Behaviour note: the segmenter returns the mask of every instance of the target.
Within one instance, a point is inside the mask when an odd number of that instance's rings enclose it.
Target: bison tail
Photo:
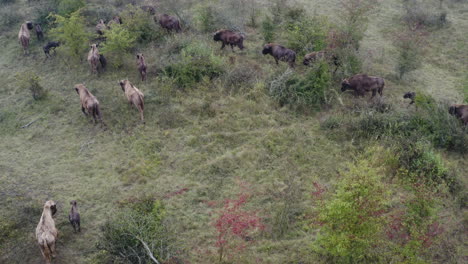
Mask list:
[[[40,245],[42,249],[44,257],[46,261],[46,263],[50,263],[51,261],[52,250],[50,248],[46,240],[47,239],[43,239],[43,243]]]

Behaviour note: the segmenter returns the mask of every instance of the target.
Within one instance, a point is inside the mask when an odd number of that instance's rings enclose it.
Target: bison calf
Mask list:
[[[468,105],[456,104],[449,107],[449,112],[450,114],[455,116],[459,119],[466,125],[468,124]]]
[[[78,84],[74,86],[76,93],[80,95],[81,109],[83,113],[83,114],[87,116],[91,114],[94,119],[94,121],[96,124],[99,120],[102,124],[102,117],[99,106],[99,102],[93,94],[82,84]]]
[[[232,31],[223,29],[218,31],[214,33],[213,38],[214,41],[221,41],[222,43],[221,50],[222,48],[223,50],[226,45],[230,45],[232,50],[234,51],[234,46],[240,47],[238,48],[241,50],[245,49],[243,44],[244,38],[242,34],[233,32]]]
[[[140,73],[142,81],[145,81],[146,79],[147,66],[143,54],[140,53],[136,55],[137,61],[137,68]]]
[[[384,79],[380,77],[367,76],[366,74],[359,74],[344,80],[343,79],[341,91],[343,92],[347,90],[353,90],[356,95],[364,96],[366,92],[372,91],[372,99],[376,94],[377,92],[382,96],[383,89],[385,84]]]
[[[35,24],[35,30],[37,38],[38,42],[39,41],[43,40],[44,37],[42,27],[41,28],[40,24]]]
[[[121,80],[119,83],[126,96],[129,103],[131,105],[133,104],[138,110],[140,113],[140,117],[142,122],[145,123],[144,120],[144,116],[143,112],[144,110],[144,96],[142,92],[139,89],[133,85],[127,80]]]
[[[60,42],[52,41],[53,42],[48,42],[43,48],[44,52],[46,56],[46,58],[50,57],[50,50],[53,50],[55,55],[55,48],[59,47],[60,46]]]
[[[326,53],[323,51],[319,51],[317,52],[312,52],[304,56],[303,64],[307,66],[308,65],[310,65],[310,63],[314,63],[316,60],[325,58]]]
[[[106,24],[105,24],[104,20],[100,19],[98,24],[96,26],[96,31],[99,35],[103,35],[106,29],[107,30],[108,28]]]
[[[410,105],[415,103],[416,93],[414,92],[408,92],[404,94],[403,98],[405,99],[409,99],[411,100],[409,104]]]
[[[81,232],[80,223],[80,215],[78,211],[77,202],[74,200],[69,203],[72,205],[69,215],[69,220],[74,230],[74,232]]]
[[[280,45],[271,43],[269,44],[264,45],[262,52],[263,55],[269,54],[274,57],[276,63],[278,66],[278,61],[283,61],[288,62],[289,66],[293,68],[294,68],[295,61],[296,57],[296,53],[292,50],[284,47]]]
[[[107,63],[107,61],[103,54],[99,54],[99,60],[101,67],[102,71],[105,71]]]

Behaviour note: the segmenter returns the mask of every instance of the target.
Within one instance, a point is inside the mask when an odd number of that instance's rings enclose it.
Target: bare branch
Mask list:
[[[154,263],[159,264],[161,263],[159,262],[158,261],[153,255],[150,249],[146,243],[142,240],[140,238],[136,237],[136,239],[140,241],[143,245],[146,250],[148,255]]]

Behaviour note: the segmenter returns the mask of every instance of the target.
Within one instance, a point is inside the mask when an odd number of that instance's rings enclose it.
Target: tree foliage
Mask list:
[[[136,40],[136,36],[130,32],[125,28],[121,25],[115,23],[110,29],[105,31],[104,34],[106,38],[106,42],[102,44],[101,52],[106,55],[112,56],[112,64],[116,67],[120,67],[123,62],[123,55],[128,53],[133,47]]]

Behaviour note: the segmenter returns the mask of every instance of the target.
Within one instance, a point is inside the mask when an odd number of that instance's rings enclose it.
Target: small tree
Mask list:
[[[286,33],[288,41],[288,48],[295,50],[299,55],[303,55],[309,52],[314,51],[319,51],[323,50],[326,46],[326,42],[328,29],[328,22],[326,17],[319,17],[317,16],[312,18],[306,17],[294,20],[294,22],[289,23],[286,27]]]
[[[144,11],[140,8],[129,4],[125,8],[120,15],[123,22],[122,26],[134,36],[131,38],[136,38],[138,42],[143,43],[149,42],[158,38],[161,36],[161,31],[157,31],[152,17],[149,13]]]
[[[66,17],[59,15],[55,14],[51,15],[55,22],[56,27],[51,30],[51,34],[58,40],[62,42],[63,46],[70,57],[77,59],[79,59],[87,49],[89,44],[90,34],[86,32],[85,19],[81,14],[81,10],[78,10],[72,13],[71,13],[70,17]]]
[[[136,40],[136,35],[132,34],[126,29],[122,25],[114,24],[110,30],[106,30],[104,34],[106,38],[106,42],[102,45],[101,51],[103,54],[112,56],[112,64],[116,67],[120,67],[123,62],[123,58],[122,54],[127,54],[133,46]]]
[[[40,83],[41,80],[39,76],[35,73],[30,71],[26,71],[26,72],[19,73],[15,75],[15,77],[20,88],[30,90],[31,93],[34,100],[38,100],[42,99],[46,97],[48,93],[48,91],[41,86]]]
[[[423,48],[425,43],[425,37],[423,32],[416,30],[410,30],[397,35],[394,42],[398,52],[397,69],[398,75],[401,80],[406,73],[416,70],[421,67],[423,58],[424,50]]]
[[[273,20],[270,16],[266,16],[262,23],[261,31],[264,39],[265,41],[265,43],[272,43],[275,37],[275,23],[274,25]]]

